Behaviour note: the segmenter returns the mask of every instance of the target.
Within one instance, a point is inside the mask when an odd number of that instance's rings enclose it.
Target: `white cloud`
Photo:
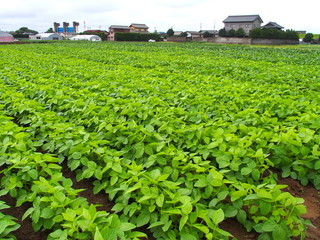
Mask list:
[[[133,1],[125,0],[98,0],[92,1],[70,0],[57,0],[53,1],[33,0],[11,0],[1,5],[0,18],[0,29],[5,30],[15,30],[23,26],[40,31],[44,31],[53,26],[53,22],[69,22],[76,21],[80,22],[79,30],[83,30],[83,22],[86,21],[87,26],[93,28],[101,28],[106,29],[113,24],[121,24],[128,25],[132,23],[146,23],[152,32],[155,28],[159,31],[165,31],[172,26],[175,30],[199,30],[201,25],[203,29],[219,29],[223,27],[222,21],[229,15],[246,14],[260,14],[265,23],[269,21],[275,21],[286,28],[311,30],[315,33],[320,32],[320,27],[318,24],[318,19],[317,0],[309,0],[307,4],[297,4],[288,0],[279,1],[271,0],[264,2],[259,2],[252,0],[243,0],[245,1],[231,0],[226,2],[215,0],[137,0]]]

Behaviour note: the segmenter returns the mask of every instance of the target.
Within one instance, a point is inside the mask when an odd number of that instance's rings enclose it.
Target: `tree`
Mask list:
[[[185,37],[189,36],[188,35],[188,33],[186,32],[181,32],[180,36]]]
[[[211,37],[212,37],[215,36],[207,31],[205,31],[203,35],[204,38]]]
[[[285,39],[298,40],[298,35],[296,31],[292,30],[287,30],[285,31],[274,28],[257,28],[250,30],[249,37],[253,38],[257,38],[276,39]]]
[[[170,37],[174,35],[174,31],[171,27],[169,30],[168,28],[167,35]]]
[[[218,33],[219,36],[222,37],[227,37],[228,35],[228,33],[225,28],[221,29],[220,29]]]
[[[243,28],[238,28],[240,29],[236,30],[235,36],[241,38],[245,37],[246,36],[245,32]]]
[[[38,34],[38,32],[34,30],[29,29],[28,27],[22,27],[14,32],[17,34],[27,34],[31,33],[34,34]]]
[[[49,28],[45,33],[54,33],[54,32],[53,28]]]
[[[313,37],[314,37],[312,33],[307,33],[303,39],[303,41],[307,43],[311,43],[313,41]]]

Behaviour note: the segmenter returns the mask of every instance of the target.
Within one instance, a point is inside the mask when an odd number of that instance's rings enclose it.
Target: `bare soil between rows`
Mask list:
[[[279,184],[288,185],[287,191],[296,197],[304,198],[305,202],[305,206],[307,207],[307,212],[304,216],[305,219],[309,219],[315,227],[308,227],[308,236],[305,240],[320,240],[320,192],[310,185],[303,186],[297,181],[290,178],[283,178],[279,177]],[[11,208],[2,210],[4,214],[8,214],[17,218],[17,222],[22,226],[17,230],[14,233],[18,240],[46,240],[51,231],[44,231],[34,232],[30,218],[28,218],[23,221],[21,219],[27,209],[32,206],[31,203],[26,203],[19,207],[15,207],[17,201],[9,196],[2,196],[0,199],[5,201]],[[74,183],[73,187],[76,189],[86,189],[78,194],[79,196],[87,198],[88,202],[92,204],[97,204],[102,205],[97,209],[110,212],[114,203],[108,201],[107,195],[103,193],[93,194],[93,186],[91,180],[83,180],[77,183],[75,172],[69,170],[65,164],[63,164],[63,175],[71,179]],[[258,234],[254,232],[248,233],[242,225],[238,223],[235,218],[225,220],[221,223],[220,227],[234,235],[239,240],[254,240],[258,238]],[[154,240],[155,239],[147,228],[140,228],[137,230],[144,232],[148,235],[148,239]]]

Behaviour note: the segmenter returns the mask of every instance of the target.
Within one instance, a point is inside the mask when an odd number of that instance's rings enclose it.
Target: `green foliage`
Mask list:
[[[303,184],[311,184],[320,189],[319,136],[320,129],[318,104],[319,100],[317,85],[319,51],[296,48],[266,48],[201,44],[180,44],[110,43],[92,46],[87,43],[58,43],[54,45],[0,47],[0,139],[1,165],[6,166],[1,180],[2,192],[17,198],[17,203],[30,202],[33,206],[25,213],[25,217],[32,217],[34,229],[53,229],[49,239],[122,239],[143,237],[144,233],[136,232],[134,228],[143,226],[150,229],[156,239],[229,239],[231,234],[222,230],[219,225],[228,218],[235,218],[249,231],[254,230],[260,234],[259,239],[289,239],[295,237],[305,238],[307,222],[301,217],[305,212],[303,201],[284,191],[285,186],[277,185],[277,176],[270,171],[275,167],[281,171],[283,176],[298,179]],[[111,213],[99,211],[82,198],[77,197],[78,190],[74,190],[71,183],[61,175],[61,168],[58,164],[65,160],[69,168],[77,173],[77,180],[86,179],[93,181],[95,193],[105,192],[107,197],[115,203]]]
[[[228,37],[228,31],[224,28],[223,28],[219,30],[218,35],[221,37]]]
[[[16,33],[14,34],[21,35],[27,35],[34,34],[38,34],[38,32],[34,30],[30,29],[27,27],[22,27],[14,32]]]
[[[308,33],[304,36],[303,41],[307,43],[311,43],[313,40],[314,35],[312,33]]]
[[[204,38],[211,37],[212,37],[215,36],[207,31],[205,31],[203,35]]]
[[[253,38],[257,38],[276,39],[285,39],[298,40],[299,38],[299,36],[297,32],[293,30],[287,30],[285,31],[274,28],[256,28],[251,30],[250,29],[249,37]]]
[[[185,37],[189,36],[188,35],[188,33],[186,32],[181,32],[180,36]]]
[[[0,238],[3,239],[16,239],[16,238],[12,233],[20,227],[21,226],[14,221],[17,220],[13,217],[9,215],[6,215],[1,212],[0,213]],[[5,209],[10,207],[4,203],[6,202],[0,201],[0,210]]]
[[[232,29],[228,30],[227,31],[224,27],[223,29],[220,29],[218,33],[220,37],[238,37],[242,38],[246,36],[246,35],[243,29],[241,28],[240,28],[237,30]]]
[[[246,36],[245,32],[243,28],[238,28],[240,29],[236,30],[235,36],[241,38],[245,37]]]
[[[174,31],[171,27],[169,30],[168,28],[167,35],[167,36],[172,37],[174,35]]]
[[[156,33],[133,33],[129,32],[131,33],[115,33],[115,37],[116,41],[144,41],[144,42],[149,40],[150,39],[157,40],[155,41],[160,41],[160,35]]]

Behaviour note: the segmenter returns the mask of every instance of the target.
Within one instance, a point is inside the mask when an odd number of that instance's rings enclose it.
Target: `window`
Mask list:
[[[246,23],[245,28],[248,28],[250,26],[247,24]]]
[[[35,38],[39,40],[42,38],[38,36]]]

